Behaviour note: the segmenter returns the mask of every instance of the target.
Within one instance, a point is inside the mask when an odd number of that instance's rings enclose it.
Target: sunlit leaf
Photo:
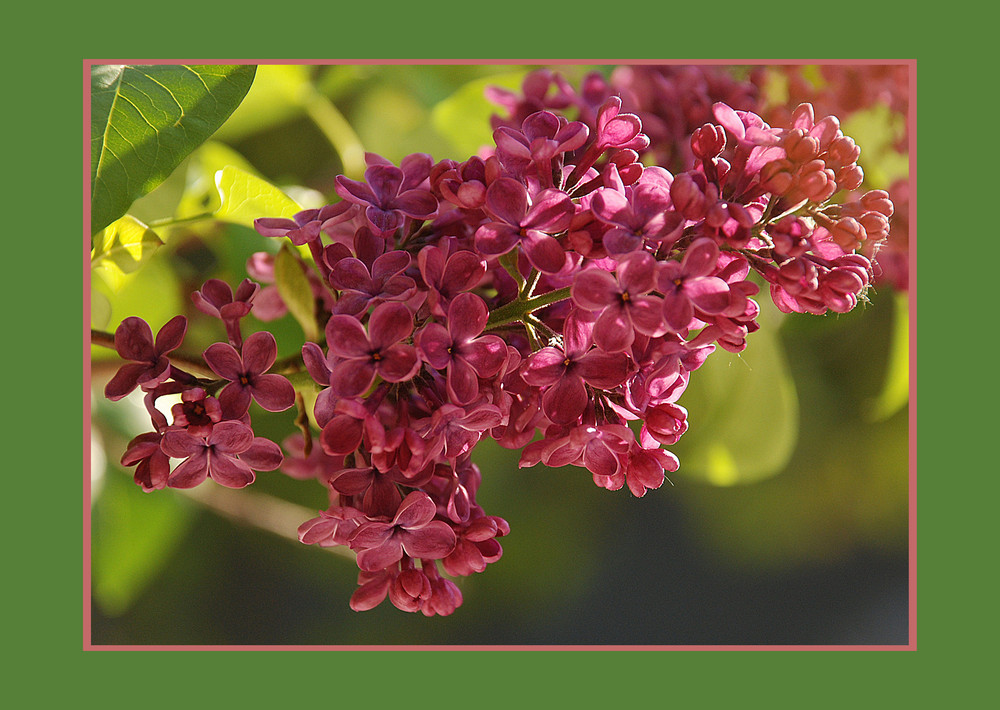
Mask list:
[[[105,228],[94,237],[95,245],[91,254],[91,267],[93,272],[101,276],[113,291],[118,291],[123,284],[125,275],[133,273],[153,255],[154,251],[164,243],[156,233],[146,225],[130,215],[126,215]]]
[[[501,112],[500,108],[485,97],[485,89],[490,86],[497,86],[510,89],[518,89],[524,78],[524,72],[498,75],[472,81],[464,85],[449,97],[438,103],[432,110],[431,119],[436,130],[450,140],[457,150],[464,154],[471,155],[476,153],[484,146],[492,143],[492,130],[489,119],[492,114]]]
[[[303,329],[306,340],[317,342],[319,331],[315,316],[315,300],[310,283],[299,262],[288,244],[284,244],[275,259],[275,283],[290,312]]]
[[[215,183],[222,203],[214,215],[219,219],[251,227],[256,218],[291,218],[303,208],[278,188],[259,177],[233,166],[227,166],[215,174]]]
[[[124,613],[156,577],[189,527],[190,511],[171,490],[146,493],[120,473],[112,471],[107,475],[95,506],[92,533],[92,552],[93,596],[105,613],[112,616]]]
[[[884,383],[881,392],[871,404],[869,418],[874,421],[882,421],[892,416],[908,403],[910,386],[909,355],[909,320],[908,295],[904,292],[895,294],[893,305],[893,326]]]
[[[798,401],[796,389],[775,327],[762,314],[761,329],[749,336],[747,349],[738,356],[719,349],[692,375],[690,385],[679,402],[688,409],[690,427],[674,450],[681,459],[680,471],[673,475],[697,478],[714,485],[729,486],[757,481],[781,472],[793,453],[798,436]]]
[[[157,186],[175,170],[182,160],[216,131],[242,101],[254,79],[255,66],[193,65],[165,65],[145,66],[100,65],[92,67],[91,80],[91,229],[95,233],[125,214],[134,201]]]
[[[215,179],[216,174],[228,165],[253,175],[257,175],[255,168],[238,152],[226,144],[213,140],[209,140],[195,151],[187,162],[184,189],[176,208],[174,218],[183,219],[216,212],[221,206],[221,200]]]

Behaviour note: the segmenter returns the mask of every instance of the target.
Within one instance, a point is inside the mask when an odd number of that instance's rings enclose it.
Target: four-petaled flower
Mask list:
[[[415,338],[417,346],[425,361],[438,370],[447,369],[447,391],[454,404],[464,405],[473,401],[479,394],[478,377],[487,378],[497,374],[507,359],[507,344],[497,335],[480,335],[487,324],[489,314],[486,304],[480,297],[470,293],[462,293],[452,301],[448,309],[448,317],[445,325],[436,322],[430,323],[421,330]]]
[[[389,382],[400,382],[412,378],[420,368],[420,361],[414,346],[400,342],[409,337],[413,329],[413,315],[403,303],[387,302],[377,306],[369,316],[368,333],[357,317],[340,314],[331,317],[326,328],[326,334],[331,365],[329,379],[331,388],[342,397],[356,396],[368,390],[378,376]]]
[[[586,268],[575,276],[571,291],[572,299],[580,308],[598,313],[593,332],[595,344],[609,352],[618,352],[628,350],[634,340],[636,331],[645,335],[653,335],[662,330],[663,318],[662,314],[663,304],[660,298],[649,294],[656,284],[657,262],[648,252],[639,251],[622,258],[617,267],[617,276],[599,268]]]
[[[430,219],[437,211],[437,199],[428,191],[420,188],[404,189],[404,171],[397,167],[380,163],[372,165],[365,171],[365,182],[354,181],[342,176],[337,177],[336,192],[345,200],[363,207],[369,224],[375,232],[381,235],[391,235],[402,224],[405,217],[421,220]]]
[[[280,448],[273,442],[261,437],[255,437],[252,428],[240,422],[229,420],[215,425],[208,437],[197,437],[184,430],[170,430],[165,433],[160,446],[164,453],[172,457],[185,459],[169,475],[168,486],[175,488],[191,488],[211,478],[221,485],[231,488],[243,488],[255,480],[254,470],[274,470],[280,466],[283,458]]]
[[[282,375],[266,373],[275,362],[277,350],[275,337],[265,330],[250,335],[243,344],[241,353],[228,343],[214,343],[203,354],[205,361],[217,375],[229,381],[219,394],[219,401],[225,411],[233,413],[234,418],[246,412],[252,399],[267,411],[278,412],[289,408],[294,404],[295,392],[290,382]]]
[[[429,495],[421,491],[413,491],[404,498],[391,522],[373,521],[363,522],[350,538],[350,547],[357,552],[357,561],[361,570],[374,571],[386,568],[398,562],[405,554],[411,558],[430,559],[440,559],[445,557],[454,549],[456,542],[455,532],[448,523],[435,519],[436,507]]]
[[[730,306],[729,286],[723,279],[712,275],[716,270],[719,253],[718,245],[708,237],[695,240],[689,247],[681,261],[667,261],[660,264],[657,279],[658,290],[663,294],[663,316],[668,327],[676,333],[688,328],[695,315],[695,307],[708,314],[719,314]]]
[[[567,194],[557,189],[552,188],[540,191],[529,204],[529,197],[526,186],[514,178],[502,177],[493,182],[486,191],[486,210],[496,221],[486,223],[479,227],[475,234],[475,247],[484,254],[491,256],[499,256],[507,253],[520,244],[532,266],[545,273],[556,273],[564,267],[566,260],[566,253],[554,235],[564,232],[569,226],[575,212],[575,207]]]
[[[116,352],[123,358],[133,362],[122,365],[105,387],[105,396],[112,401],[117,401],[132,392],[137,386],[146,389],[152,388],[164,381],[170,376],[171,367],[167,354],[181,345],[188,323],[184,316],[176,316],[166,323],[159,331],[154,342],[151,329],[145,321],[137,317],[126,317],[115,331],[114,339]]]
[[[566,320],[563,348],[547,346],[532,354],[523,367],[521,376],[529,385],[546,388],[542,396],[542,408],[548,418],[558,424],[568,424],[574,422],[583,414],[590,399],[586,389],[586,385],[601,389],[611,389],[623,383],[630,373],[630,362],[625,352],[609,353],[592,347],[587,324],[572,313]]]

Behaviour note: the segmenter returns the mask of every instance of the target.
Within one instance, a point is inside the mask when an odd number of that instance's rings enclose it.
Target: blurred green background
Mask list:
[[[689,410],[690,430],[673,448],[682,465],[667,484],[641,498],[596,488],[584,469],[517,468],[518,455],[486,441],[475,452],[484,476],[478,502],[511,524],[502,559],[482,574],[458,581],[466,600],[452,617],[428,619],[396,610],[387,601],[371,612],[355,613],[346,604],[356,585],[356,566],[344,557],[290,540],[298,524],[327,506],[325,491],[316,483],[295,481],[277,472],[260,474],[253,488],[235,494],[262,525],[248,525],[221,513],[230,497],[207,500],[171,490],[144,495],[118,461],[128,439],[150,428],[139,401],[104,401],[103,387],[118,365],[113,352],[93,348],[92,449],[92,639],[95,644],[305,644],[906,644],[908,626],[908,372],[906,295],[883,286],[853,313],[837,316],[781,316],[762,293],[762,327],[739,358],[720,351],[695,375],[680,403]],[[279,247],[237,221],[179,221],[217,207],[213,173],[229,164],[279,186],[305,208],[336,200],[332,184],[337,173],[360,177],[364,150],[395,161],[414,151],[463,161],[490,139],[489,115],[496,110],[481,95],[486,84],[517,88],[529,66],[298,66],[259,67],[248,97],[217,134],[129,212],[152,225],[164,243],[139,270],[113,283],[93,277],[92,326],[110,331],[127,315],[141,316],[156,329],[176,313],[195,314],[188,295],[211,276],[239,283],[249,255]],[[869,145],[883,140],[879,111],[845,120],[845,133],[856,127],[865,171],[887,182],[900,177],[900,154]],[[248,325],[276,333],[280,356],[296,354],[303,338],[297,323],[289,316],[278,323]],[[295,431],[290,416],[253,410],[255,429],[279,442]],[[221,335],[212,323],[192,319],[184,349],[196,353]],[[574,84],[593,66],[556,66]],[[866,163],[865,154],[886,158],[882,165]]]

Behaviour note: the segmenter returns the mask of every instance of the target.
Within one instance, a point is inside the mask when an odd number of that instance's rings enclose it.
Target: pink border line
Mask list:
[[[258,60],[187,59],[183,60],[145,59],[120,59],[113,60],[87,59],[83,61],[84,104],[83,109],[84,172],[83,217],[83,375],[84,428],[83,555],[83,651],[500,651],[915,651],[917,635],[917,476],[917,390],[916,367],[917,352],[916,313],[917,270],[916,265],[917,126],[916,113],[917,81],[915,59],[832,59],[810,60],[769,59],[572,59],[412,59]],[[90,286],[90,135],[90,71],[92,66],[104,64],[182,64],[317,65],[483,65],[500,66],[614,64],[651,65],[796,65],[815,64],[838,65],[906,65],[909,69],[909,108],[907,120],[909,135],[909,246],[908,250],[909,362],[908,442],[909,446],[909,624],[908,643],[901,645],[485,645],[98,645],[92,644],[91,591],[91,433]]]

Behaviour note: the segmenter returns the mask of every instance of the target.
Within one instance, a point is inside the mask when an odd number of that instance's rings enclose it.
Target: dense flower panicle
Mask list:
[[[181,343],[185,322],[174,319],[155,339],[138,318],[122,323],[119,354],[129,360],[106,390],[111,399],[143,387],[155,431],[133,439],[122,460],[145,490],[196,485],[209,478],[229,488],[250,485],[257,471],[280,469],[293,478],[315,480],[326,487],[331,505],[297,529],[302,544],[348,547],[356,553],[359,585],[349,603],[357,611],[388,601],[400,610],[432,616],[451,614],[463,601],[453,578],[481,573],[500,559],[509,524],[483,510],[476,499],[482,476],[471,454],[485,436],[521,453],[519,466],[577,466],[587,471],[595,485],[640,497],[663,484],[680,463],[665,447],[675,445],[689,428],[688,410],[679,402],[693,374],[717,348],[741,353],[759,327],[758,280],[781,311],[819,314],[853,309],[879,273],[876,257],[899,217],[887,192],[864,189],[858,147],[832,115],[817,120],[812,107],[803,103],[773,128],[758,113],[758,77],[740,81],[714,69],[647,66],[586,77],[578,90],[550,70],[531,73],[519,93],[494,88],[488,94],[508,115],[493,117],[494,143],[463,163],[414,153],[396,165],[370,152],[363,182],[336,177],[338,202],[285,219],[259,218],[257,232],[307,246],[314,260],[300,259],[312,287],[323,341],[302,344],[300,366],[315,382],[312,410],[299,397],[300,432],[278,445],[253,435],[249,403],[277,412],[293,407],[297,394],[283,374],[275,372],[276,342],[264,331],[241,340],[240,319],[246,315],[279,316],[284,306],[273,285],[273,256],[256,254],[248,266],[265,289],[247,279],[234,293],[224,282],[208,281],[194,299],[198,308],[225,321],[229,342],[210,345],[203,358],[220,380],[198,380],[170,363],[167,354]],[[152,404],[166,394],[181,394],[170,423]]]

